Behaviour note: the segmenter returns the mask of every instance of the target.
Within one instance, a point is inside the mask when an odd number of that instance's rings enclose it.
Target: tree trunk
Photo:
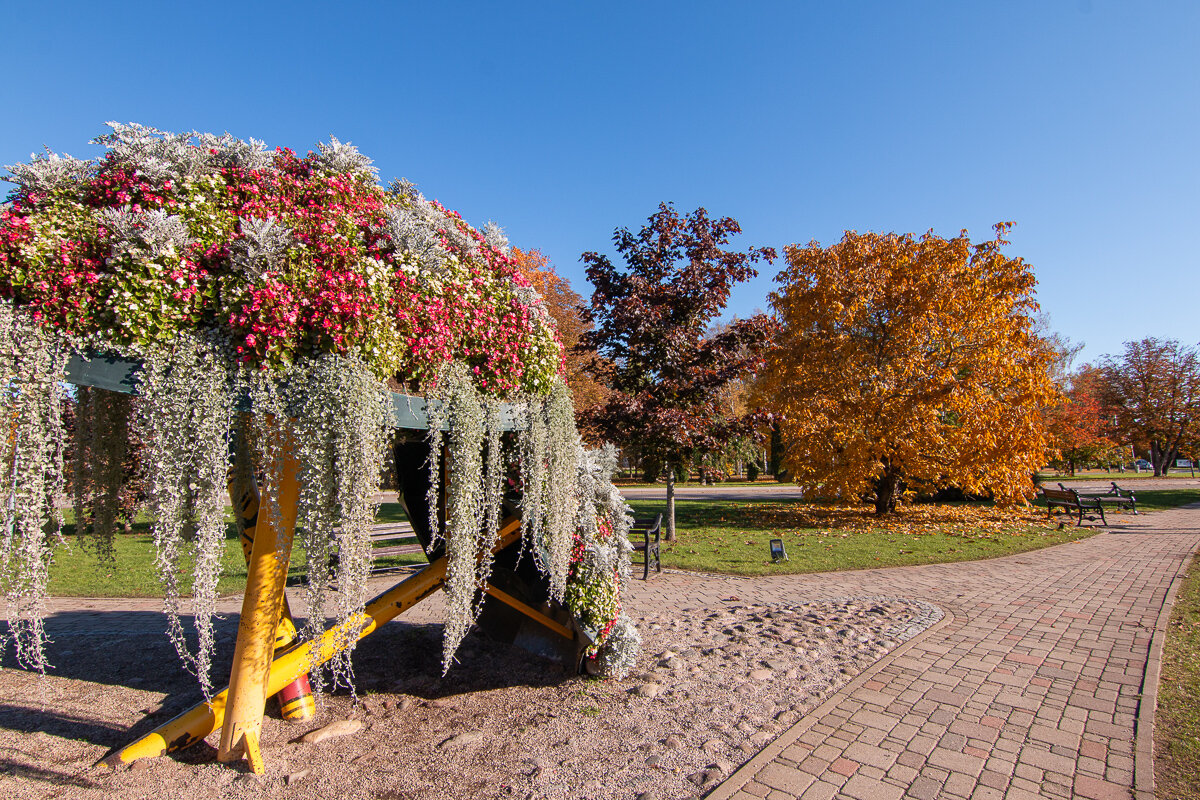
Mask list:
[[[772,424],[770,436],[770,450],[769,471],[778,482],[785,482],[789,479],[783,467],[784,448],[779,424],[776,420]]]
[[[665,516],[666,532],[665,538],[669,542],[674,542],[676,539],[675,522],[675,464],[669,462],[667,472],[667,507]]]
[[[1152,439],[1151,444],[1151,462],[1155,477],[1163,477],[1168,474],[1173,453],[1175,448],[1172,446],[1164,448],[1160,442]]]
[[[1071,478],[1076,476],[1076,467],[1075,458],[1070,458],[1069,461],[1069,466]]]
[[[889,467],[885,471],[884,475],[879,478],[876,485],[875,513],[880,516],[895,512],[898,494],[902,487],[901,474]]]

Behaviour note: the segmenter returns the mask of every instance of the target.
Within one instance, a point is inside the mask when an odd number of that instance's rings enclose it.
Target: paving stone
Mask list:
[[[1022,749],[1019,759],[1020,762],[1044,770],[1070,774],[1075,770],[1075,760],[1064,756],[1060,756],[1034,746],[1028,746]]]
[[[1128,800],[1130,793],[1126,786],[1098,780],[1084,776],[1078,776],[1074,783],[1074,791],[1077,796],[1089,800]]]
[[[808,788],[801,797],[801,800],[832,800],[839,792],[840,786],[822,781],[818,781]]]
[[[800,770],[773,763],[763,768],[755,777],[756,781],[774,789],[793,793],[793,796],[797,796],[811,785],[816,777]]]
[[[846,749],[844,754],[847,758],[860,763],[870,765],[886,771],[895,763],[897,755],[877,747],[870,746],[860,742],[856,742]]]
[[[905,793],[902,788],[868,778],[862,775],[855,775],[848,780],[841,790],[843,794],[858,800],[901,800]]]
[[[908,794],[916,800],[936,800],[939,796],[942,786],[942,782],[934,780],[925,776],[919,776],[908,789]]]

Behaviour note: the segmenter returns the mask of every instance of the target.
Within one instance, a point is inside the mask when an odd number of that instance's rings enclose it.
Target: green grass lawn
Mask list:
[[[1155,727],[1155,771],[1157,796],[1165,798],[1200,798],[1200,559],[1194,559],[1182,584],[1171,615],[1164,651]]]
[[[855,509],[798,501],[706,501],[679,499],[677,505],[678,542],[663,546],[664,565],[690,570],[751,575],[812,572],[972,560],[1011,554],[1085,538],[1102,530],[1096,527],[1054,529],[1038,509],[1013,512],[1001,511],[981,503],[914,504],[891,519],[877,521],[866,505]],[[145,520],[134,526],[134,533],[117,536],[115,562],[104,563],[77,541],[70,523],[65,528],[65,542],[55,553],[50,588],[52,595],[112,597],[162,596],[154,565],[155,553]],[[230,517],[219,593],[232,594],[243,591],[247,571]],[[1200,501],[1200,489],[1139,491],[1139,507],[1151,511]],[[305,555],[298,545],[292,555],[289,583],[303,580]],[[770,563],[769,539],[783,538],[789,561]],[[399,503],[381,505],[378,522],[405,520]],[[639,517],[662,510],[662,501],[640,500],[631,503]],[[376,563],[383,566],[424,563],[420,553],[384,559]]]
[[[1057,530],[1039,509],[1002,511],[983,503],[936,503],[910,505],[893,518],[877,521],[869,507],[849,508],[796,501],[705,501],[681,499],[676,501],[677,542],[663,545],[663,565],[690,570],[750,575],[816,572],[973,560],[1001,556],[1087,538],[1104,530],[1098,526]],[[1139,491],[1139,508],[1154,511],[1200,501],[1200,490]],[[662,501],[639,500],[631,502],[637,516],[646,516],[663,510]],[[771,538],[782,538],[789,560],[773,564],[768,553]]]
[[[1074,481],[1114,481],[1120,485],[1125,482],[1135,482],[1141,480],[1151,479],[1155,477],[1152,471],[1146,470],[1139,472],[1127,471],[1123,473],[1102,471],[1081,471],[1073,477],[1068,473],[1061,474],[1048,471],[1039,474],[1043,481],[1052,484],[1059,481],[1066,483]],[[1181,470],[1173,469],[1167,476],[1160,476],[1160,479],[1189,479],[1194,477],[1189,470]]]
[[[53,596],[120,597],[163,596],[155,565],[155,550],[146,520],[142,517],[133,527],[134,533],[117,535],[114,543],[115,557],[111,563],[101,561],[87,541],[80,542],[75,535],[71,512],[67,510],[63,544],[55,550],[50,572],[50,592]],[[233,518],[229,514],[223,560],[223,573],[218,585],[219,594],[235,594],[244,591],[247,573]],[[289,585],[303,581],[306,557],[298,542],[293,549],[289,569]],[[380,522],[402,521],[406,518],[399,503],[388,503],[381,506],[376,519]],[[424,562],[424,557],[418,553],[390,557],[378,560],[376,565],[384,567]],[[190,576],[185,568],[183,578],[184,594],[190,594]]]

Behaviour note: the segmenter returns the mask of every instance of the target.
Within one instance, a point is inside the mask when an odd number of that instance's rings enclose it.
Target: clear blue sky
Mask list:
[[[1042,304],[1058,331],[1087,345],[1086,360],[1119,350],[1123,341],[1153,335],[1200,341],[1200,262],[1195,241],[1200,221],[1200,3],[1109,0],[839,2],[371,3],[10,2],[0,4],[5,76],[0,85],[0,164],[22,161],[42,145],[78,156],[96,155],[86,141],[105,131],[104,120],[135,121],[170,130],[227,131],[305,152],[331,133],[373,157],[385,180],[403,175],[477,225],[494,218],[517,246],[541,249],[584,296],[589,293],[578,258],[584,250],[607,250],[615,226],[638,227],[662,200],[741,220],[744,246],[836,241],[844,229],[987,234],[995,221],[1016,220],[1010,251],[1035,265]],[[730,309],[742,315],[763,307],[777,267],[736,292]]]

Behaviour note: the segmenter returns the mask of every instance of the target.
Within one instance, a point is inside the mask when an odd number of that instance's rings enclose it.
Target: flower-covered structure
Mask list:
[[[255,141],[110,123],[113,132],[96,140],[108,153],[95,161],[48,154],[8,168],[16,187],[0,210],[0,354],[5,418],[11,420],[0,470],[6,496],[0,516],[0,585],[8,601],[8,625],[23,662],[44,670],[42,609],[69,443],[62,409],[74,406],[75,521],[102,542],[113,533],[122,478],[119,439],[130,435],[142,442],[149,505],[176,646],[208,692],[212,626],[231,452],[249,453],[249,465],[265,480],[261,513],[278,524],[289,512],[277,500],[287,462],[299,464],[295,528],[308,556],[308,638],[322,635],[327,590],[335,581],[337,629],[362,612],[375,488],[393,432],[397,391],[425,396],[430,432],[422,441],[430,498],[412,519],[447,556],[446,666],[482,604],[503,505],[516,503],[529,556],[544,574],[550,598],[569,607],[593,641],[591,652],[615,673],[629,669],[637,635],[620,612],[619,586],[628,569],[627,509],[607,479],[612,466],[583,451],[574,428],[570,399],[561,379],[562,349],[542,300],[517,270],[498,227],[478,231],[404,181],[382,187],[368,158],[335,138],[304,157]],[[69,359],[103,354],[138,362],[135,403],[94,387],[63,395]],[[190,650],[179,619],[180,569],[194,563],[193,599],[199,647]],[[349,636],[334,663],[334,679],[349,680]]]
[[[379,379],[401,376],[410,388],[423,388],[450,362],[466,363],[483,391],[498,398],[520,390],[544,395],[560,368],[561,354],[550,317],[511,259],[497,228],[482,234],[404,181],[382,188],[368,159],[337,139],[302,158],[285,148],[268,153],[262,143],[223,136],[165,134],[139,125],[113,125],[114,132],[96,140],[110,149],[98,162],[48,155],[9,168],[18,187],[0,214],[0,293],[26,307],[37,320],[86,344],[139,348],[169,345],[184,331],[217,331],[244,364],[276,368],[325,353],[358,358]]]

